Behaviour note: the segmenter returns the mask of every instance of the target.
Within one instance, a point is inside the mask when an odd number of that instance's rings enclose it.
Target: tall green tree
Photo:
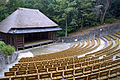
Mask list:
[[[3,6],[1,10],[0,8],[0,13],[1,17],[0,15],[0,21],[1,21],[11,14],[12,13],[18,8],[20,7],[24,7],[24,0],[1,0],[2,2],[5,1],[4,4],[5,2],[4,8]]]
[[[111,2],[110,13],[112,16],[111,17],[115,16],[113,17],[117,18],[120,18],[120,0],[112,0]]]
[[[0,10],[4,8],[8,1],[9,0],[0,0]]]
[[[8,9],[9,14],[10,14],[20,7],[24,7],[24,0],[9,0],[9,1],[6,5],[6,6]]]
[[[95,22],[96,24],[96,17],[94,11],[91,9],[93,9],[95,0],[76,0],[78,12],[78,20],[77,18],[78,22],[77,24],[78,24],[81,30],[83,27],[92,25],[92,26],[96,25],[92,22]]]
[[[102,24],[104,23],[105,17],[107,13],[109,8],[110,8],[110,4],[111,0],[96,0],[96,4],[95,9],[96,7],[96,13],[98,14],[101,25]]]
[[[7,9],[6,5],[8,2],[8,0],[0,0],[0,21],[1,21],[9,15],[7,12],[8,12],[8,7]]]
[[[65,33],[66,38],[67,36],[67,34],[72,31],[74,31],[74,27],[75,29],[77,22],[76,24],[77,14],[78,16],[77,8],[75,8],[76,4],[77,3],[73,0],[56,0],[54,6],[55,4],[54,11],[55,14],[53,20],[54,18],[56,22],[57,20],[58,25],[59,23],[60,25],[63,29],[63,32],[59,32],[63,35],[62,33]]]

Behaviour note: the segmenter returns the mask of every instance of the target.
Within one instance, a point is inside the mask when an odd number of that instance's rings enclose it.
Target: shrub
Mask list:
[[[13,52],[15,52],[15,48],[14,47],[9,45],[4,45],[6,46],[3,46],[1,50],[2,50],[4,56],[7,57],[8,55],[12,55]]]
[[[2,47],[6,45],[3,41],[0,41],[0,49],[1,51]]]

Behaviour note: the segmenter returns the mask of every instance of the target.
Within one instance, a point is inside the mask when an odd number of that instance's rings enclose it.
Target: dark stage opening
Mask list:
[[[39,41],[48,40],[48,32],[44,32],[42,33],[38,33],[26,34],[24,36],[24,43],[27,43]]]
[[[50,40],[48,33],[49,32],[44,32],[40,33],[26,34],[24,36],[24,46],[25,48],[30,47],[37,46],[50,43],[54,41],[52,40]]]

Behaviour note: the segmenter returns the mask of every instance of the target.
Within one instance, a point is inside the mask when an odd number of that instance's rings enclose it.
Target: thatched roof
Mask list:
[[[58,26],[56,23],[51,20],[46,16],[38,10],[34,9],[20,8],[18,9],[5,19],[1,22],[0,23],[0,32],[9,33],[7,32],[13,28],[15,29],[20,28],[34,28],[49,27],[54,27]]]

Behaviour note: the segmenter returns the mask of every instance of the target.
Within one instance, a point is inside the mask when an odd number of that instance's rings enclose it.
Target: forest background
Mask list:
[[[88,28],[100,25],[105,24],[113,23],[120,20],[120,0],[0,0],[0,22],[12,13],[17,9],[20,7],[25,8],[38,9],[47,16],[58,24],[60,28],[64,29],[63,30],[58,32],[58,36],[66,36],[70,33],[78,31],[80,31],[84,28]]]

